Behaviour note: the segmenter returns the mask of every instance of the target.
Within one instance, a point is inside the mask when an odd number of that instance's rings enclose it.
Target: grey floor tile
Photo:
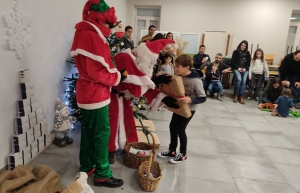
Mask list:
[[[256,141],[258,145],[275,147],[290,148],[295,149],[299,149],[300,147],[296,145],[291,141],[284,136],[284,135],[279,132],[256,132],[252,131],[254,132],[249,132],[249,133],[254,140]]]
[[[241,126],[238,121],[234,120],[235,119],[225,118],[220,118],[216,117],[214,118],[211,117],[207,118],[207,119],[210,125],[218,126],[222,126],[237,127],[241,127]]]
[[[229,167],[231,173],[234,178],[242,178],[253,179],[269,181],[275,182],[286,183],[288,182],[285,179],[277,169],[272,162],[269,161],[268,158],[256,158],[237,155],[233,155],[228,154],[224,155],[227,163]]]
[[[202,109],[203,113],[203,116],[208,117],[219,117],[228,118],[232,118],[235,117],[231,114],[226,111],[228,110],[219,111],[221,110],[207,109]]]
[[[168,147],[170,143],[170,132],[161,131],[157,131],[157,134],[161,143],[161,147],[162,146]]]
[[[208,123],[205,117],[204,116],[200,116],[194,115],[190,121],[188,125],[196,126],[200,128],[204,127],[208,127]]]
[[[214,157],[197,155],[189,154],[188,156],[188,160],[184,163],[178,165],[179,171],[182,175],[187,177],[203,179],[216,181],[233,183],[233,180],[231,175],[223,158],[224,157]]]
[[[296,129],[300,130],[300,127],[298,123],[293,123],[277,122],[272,122],[270,123],[274,126],[273,127],[281,131],[282,130],[287,129],[285,128]]]
[[[288,127],[279,129],[281,133],[285,136],[290,137],[300,138],[300,124],[297,124],[298,128],[296,128]]]
[[[190,178],[185,178],[180,181],[180,185],[179,190],[180,193],[205,193],[239,193],[235,184],[222,182],[211,181],[198,179]]]
[[[216,103],[211,103],[212,102],[208,103],[204,103],[200,105],[199,106],[203,109],[209,109],[219,111],[225,111],[227,110],[223,103],[218,103],[220,102]]]
[[[247,179],[239,178],[234,178],[235,182],[238,188],[240,193],[296,193],[296,191],[290,186],[292,185],[286,184],[278,183],[263,181]]]
[[[221,156],[220,153],[219,149],[215,141],[216,140],[206,139],[188,138],[188,144],[187,148],[188,156],[190,153],[198,155],[213,156]]]
[[[200,127],[198,126],[188,125],[186,129],[186,133],[188,137],[197,138],[203,138],[212,139],[214,138],[211,132],[211,129],[208,127]]]
[[[292,149],[277,148],[271,147],[262,147],[265,154],[269,157],[272,162],[278,164],[282,164],[291,165],[300,166],[300,150]]]
[[[236,114],[240,113],[245,114],[257,114],[258,111],[259,113],[259,109],[254,108],[246,105],[241,105],[243,104],[230,102],[224,104],[227,110],[232,113]]]
[[[275,164],[278,169],[287,180],[293,187],[297,192],[300,192],[300,167],[292,166],[285,165]]]
[[[215,126],[210,126],[210,127],[215,138],[219,138],[232,139],[242,140],[251,141],[252,139],[248,134],[243,128],[233,127]]]
[[[239,120],[245,121],[252,120],[252,122],[269,122],[263,117],[258,115],[244,114],[238,114],[234,116]]]
[[[169,128],[170,120],[169,121],[157,120],[153,120],[153,121],[156,131],[164,131],[169,132]]]
[[[274,132],[278,131],[272,124],[267,122],[267,123],[256,122],[250,121],[243,121],[239,120],[239,123],[248,131],[261,131],[270,132]]]
[[[285,117],[271,116],[272,115],[264,117],[270,122],[277,122],[292,123],[298,123],[296,118],[290,117]]]
[[[217,139],[217,143],[222,153],[235,154],[243,155],[251,157],[265,157],[265,156],[261,148],[255,143],[251,141],[232,140],[230,139]]]

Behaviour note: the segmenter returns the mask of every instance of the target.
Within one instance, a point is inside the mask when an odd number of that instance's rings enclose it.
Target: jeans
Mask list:
[[[210,81],[211,80],[206,79],[204,80],[203,81],[203,87],[205,91],[206,95],[207,93],[208,88]],[[210,95],[213,96],[215,92],[216,94],[218,91],[219,90],[217,85],[214,85],[212,89],[212,92],[210,92]]]
[[[178,143],[178,138],[179,136],[180,144],[180,153],[186,154],[187,140],[186,132],[185,131],[187,126],[189,122],[192,118],[195,112],[196,111],[191,111],[192,115],[191,117],[187,118],[186,118],[174,113],[173,114],[170,124],[170,135],[171,141],[169,146],[169,150],[176,151],[176,150]]]
[[[250,86],[248,94],[248,97],[251,97],[252,93],[252,90],[255,86],[255,97],[259,97],[260,85],[261,87],[262,79],[263,75],[261,74],[254,74],[252,73],[251,85]]]
[[[274,103],[276,101],[271,101],[270,99],[266,98],[262,98],[262,103],[266,103],[271,102],[269,103]]]
[[[297,76],[293,76],[291,77],[287,76],[286,79],[290,82],[290,86],[292,91],[292,95],[294,104],[298,103],[299,101],[300,93],[300,89],[297,89],[295,86],[296,81],[298,77]]]
[[[242,72],[240,72],[236,70],[234,70],[234,73],[236,77],[236,81],[234,90],[234,94],[237,94],[242,96],[243,94],[244,96],[244,92],[246,87],[246,82],[248,75],[249,72],[248,71]]]
[[[213,89],[216,84],[218,88],[218,92],[221,94],[223,94],[224,93],[222,85],[220,81],[211,81],[208,87],[208,91],[209,91],[211,95],[213,93]]]

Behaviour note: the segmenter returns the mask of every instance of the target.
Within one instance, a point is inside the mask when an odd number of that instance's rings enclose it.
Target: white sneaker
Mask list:
[[[248,102],[252,99],[250,97],[247,97],[246,101]]]
[[[187,160],[187,156],[182,154],[183,153],[179,153],[177,154],[172,158],[169,160],[169,162],[175,164],[186,161]]]

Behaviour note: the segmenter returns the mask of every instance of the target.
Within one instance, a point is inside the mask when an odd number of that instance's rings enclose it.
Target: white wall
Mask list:
[[[86,0],[53,0],[49,1],[33,0],[19,1],[21,9],[24,13],[29,15],[32,19],[33,23],[32,28],[33,40],[33,44],[26,52],[22,60],[17,59],[15,52],[7,49],[7,29],[3,17],[4,14],[11,11],[15,1],[9,0],[1,0],[0,5],[0,62],[1,66],[0,75],[0,89],[1,93],[0,104],[0,169],[7,164],[7,157],[11,150],[11,137],[14,131],[13,121],[16,116],[16,102],[18,98],[18,85],[19,81],[18,72],[27,68],[31,70],[31,79],[33,83],[35,95],[39,98],[40,105],[44,110],[44,115],[48,120],[48,130],[51,130],[54,113],[54,101],[56,97],[61,96],[64,89],[62,82],[63,76],[69,76],[69,67],[65,62],[68,57],[74,33],[74,27],[77,22],[81,21],[82,10]],[[115,6],[118,18],[125,22],[127,15],[127,0],[105,0],[111,6]]]
[[[249,0],[245,1],[237,0],[184,0],[186,1],[178,0],[154,0],[150,1],[146,0],[128,0],[127,13],[127,23],[134,25],[134,5],[161,5],[161,16],[160,31],[192,32],[201,33],[205,31],[226,31],[234,34],[231,53],[243,39],[248,40],[249,44],[253,44],[255,49],[257,44],[267,53],[271,53],[275,54],[275,63],[277,63],[284,54],[291,14],[293,9],[300,9],[300,0]]]

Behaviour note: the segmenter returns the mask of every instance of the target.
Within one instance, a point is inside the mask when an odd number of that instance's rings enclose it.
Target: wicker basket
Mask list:
[[[158,185],[160,180],[162,177],[161,168],[158,162],[154,160],[153,154],[151,153],[149,161],[146,161],[141,164],[139,168],[139,176],[140,186],[142,190],[149,192],[155,191]],[[146,170],[149,175],[151,171],[152,174],[154,174],[158,177],[154,178],[150,175],[146,176],[145,177],[145,172]]]
[[[125,165],[130,168],[137,169],[138,169],[142,162],[147,161],[150,159],[150,155],[146,156],[141,156],[129,152],[131,147],[141,150],[152,150],[154,155],[155,155],[155,142],[154,138],[152,134],[147,128],[140,126],[135,126],[128,131],[127,136],[129,135],[132,129],[141,128],[146,131],[151,135],[153,141],[153,145],[148,144],[143,142],[138,142],[128,143],[127,139],[126,141],[125,148],[124,161],[124,165]]]

